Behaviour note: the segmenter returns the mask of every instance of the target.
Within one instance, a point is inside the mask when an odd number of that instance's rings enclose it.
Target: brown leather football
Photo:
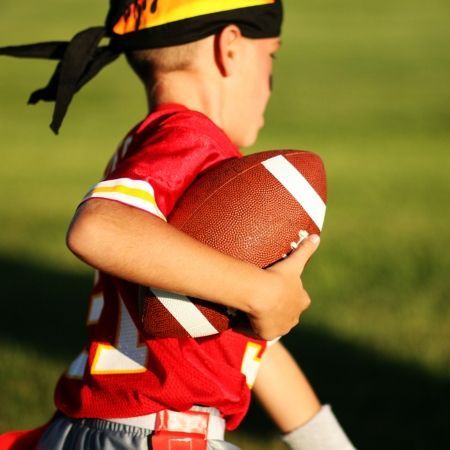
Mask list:
[[[229,255],[265,268],[285,257],[299,240],[299,231],[319,234],[322,228],[326,206],[326,176],[322,161],[318,155],[307,151],[287,150],[275,150],[228,160],[200,176],[188,189],[177,204],[168,221],[173,225],[203,243]],[[245,323],[245,315],[239,312],[231,311],[220,305],[194,298],[190,298],[153,288],[141,287],[140,306],[143,331],[150,337],[176,337],[189,336],[197,338],[218,333],[236,325]]]

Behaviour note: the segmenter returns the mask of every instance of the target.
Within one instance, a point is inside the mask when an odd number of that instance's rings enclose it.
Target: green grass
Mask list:
[[[447,404],[450,397],[449,226],[450,69],[450,7],[445,0],[356,2],[301,2],[287,0],[282,49],[276,63],[275,92],[267,114],[267,125],[253,151],[272,148],[303,148],[320,152],[326,164],[329,186],[328,211],[320,250],[304,275],[314,303],[298,327],[285,341],[310,376],[322,400],[331,403],[360,449],[445,449],[449,441]],[[0,58],[0,134],[2,141],[0,207],[0,267],[2,292],[0,306],[0,430],[38,425],[51,415],[53,383],[81,346],[85,300],[90,284],[90,272],[64,248],[64,231],[80,198],[99,177],[105,163],[124,133],[146,112],[142,91],[122,60],[108,68],[76,97],[58,138],[48,131],[52,105],[25,106],[30,91],[46,84],[54,63]],[[71,1],[24,4],[9,0],[2,3],[0,45],[69,38],[79,29],[101,23],[107,2]],[[230,437],[245,449],[280,449],[275,430],[255,405],[241,430]]]

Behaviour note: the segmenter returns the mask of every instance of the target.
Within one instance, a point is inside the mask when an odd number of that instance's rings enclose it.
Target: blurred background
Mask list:
[[[267,125],[253,151],[275,148],[309,149],[319,153],[324,159],[329,179],[329,201],[321,247],[304,275],[313,303],[299,327],[285,339],[324,402],[330,404],[359,449],[449,449],[450,441],[450,305],[450,182],[450,3],[445,0],[383,0],[364,2],[353,0],[309,2],[285,0],[286,15],[282,49],[276,59],[274,94],[267,113]],[[30,92],[47,84],[55,62],[0,58],[0,220],[0,431],[37,426],[47,420],[53,411],[52,397],[55,381],[80,349],[84,335],[84,312],[93,274],[66,250],[63,237],[74,210],[87,189],[100,178],[104,165],[124,134],[147,113],[143,90],[122,60],[108,67],[76,97],[58,138],[48,130],[53,105],[25,106]],[[0,7],[0,46],[71,38],[78,30],[103,23],[108,1],[79,0],[24,2],[2,0]],[[255,404],[241,429],[228,437],[245,449],[282,449],[277,432]]]

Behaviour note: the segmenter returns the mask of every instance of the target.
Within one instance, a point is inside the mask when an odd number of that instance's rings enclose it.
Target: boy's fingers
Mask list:
[[[312,255],[317,249],[319,245],[320,241],[320,237],[316,234],[312,234],[307,237],[298,245],[297,249],[290,254],[286,260],[288,263],[293,265],[298,271],[298,268],[302,272],[306,264]]]

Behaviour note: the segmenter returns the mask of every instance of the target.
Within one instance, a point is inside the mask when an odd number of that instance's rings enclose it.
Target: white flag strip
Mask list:
[[[282,155],[279,155],[262,162],[263,166],[280,182],[303,208],[312,219],[320,231],[323,225],[326,209],[326,205],[314,189],[300,172]]]
[[[157,289],[152,287],[151,290],[157,298],[163,305],[188,333],[192,338],[197,338],[219,333],[201,312],[187,297],[174,293]]]

